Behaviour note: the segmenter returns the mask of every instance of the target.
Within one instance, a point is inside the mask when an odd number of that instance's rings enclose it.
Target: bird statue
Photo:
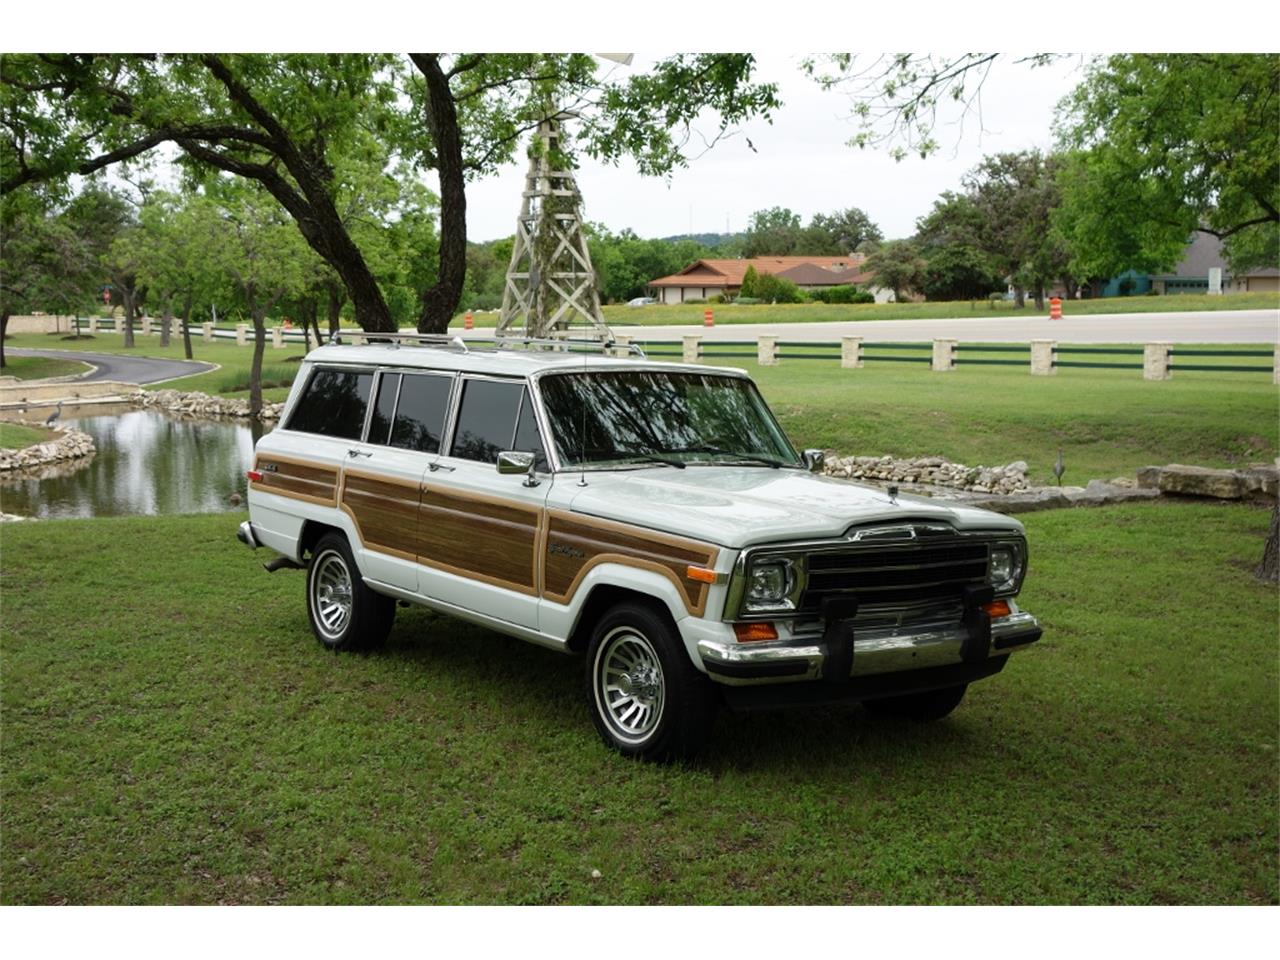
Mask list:
[[[1053,472],[1057,480],[1058,486],[1061,486],[1061,480],[1065,470],[1065,466],[1062,449],[1059,447],[1057,459],[1053,466]]]
[[[55,422],[59,419],[61,412],[63,402],[59,401],[57,405],[57,409],[46,419],[45,424],[46,427],[52,427]]]

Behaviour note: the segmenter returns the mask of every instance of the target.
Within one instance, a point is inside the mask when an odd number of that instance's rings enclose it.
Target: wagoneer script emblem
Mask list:
[[[549,543],[547,551],[551,554],[557,554],[576,559],[580,559],[585,556],[584,552],[576,548],[566,545],[558,543]]]

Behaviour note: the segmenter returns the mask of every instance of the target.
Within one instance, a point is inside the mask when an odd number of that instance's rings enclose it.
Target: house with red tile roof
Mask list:
[[[804,290],[851,284],[867,289],[874,276],[864,269],[865,254],[856,253],[842,256],[768,256],[733,259],[700,259],[676,274],[650,281],[648,285],[659,302],[669,304],[708,299],[716,295],[737,296],[748,268],[753,267],[758,274],[770,274],[791,280]],[[881,302],[882,291],[871,288]],[[888,299],[892,299],[892,293],[885,291]]]

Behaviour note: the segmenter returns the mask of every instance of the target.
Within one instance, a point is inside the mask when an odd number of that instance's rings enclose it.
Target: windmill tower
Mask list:
[[[562,122],[576,115],[564,111],[541,121],[534,137],[511,260],[506,276],[502,306],[496,336],[559,337],[573,332],[611,342],[612,335],[602,316],[594,273],[580,217],[581,196],[560,144]]]

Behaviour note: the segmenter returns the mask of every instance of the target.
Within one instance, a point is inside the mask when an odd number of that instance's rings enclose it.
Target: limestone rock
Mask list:
[[[1177,464],[1169,464],[1161,469],[1158,485],[1160,492],[1223,499],[1241,499],[1245,488],[1240,476],[1232,471]]]

